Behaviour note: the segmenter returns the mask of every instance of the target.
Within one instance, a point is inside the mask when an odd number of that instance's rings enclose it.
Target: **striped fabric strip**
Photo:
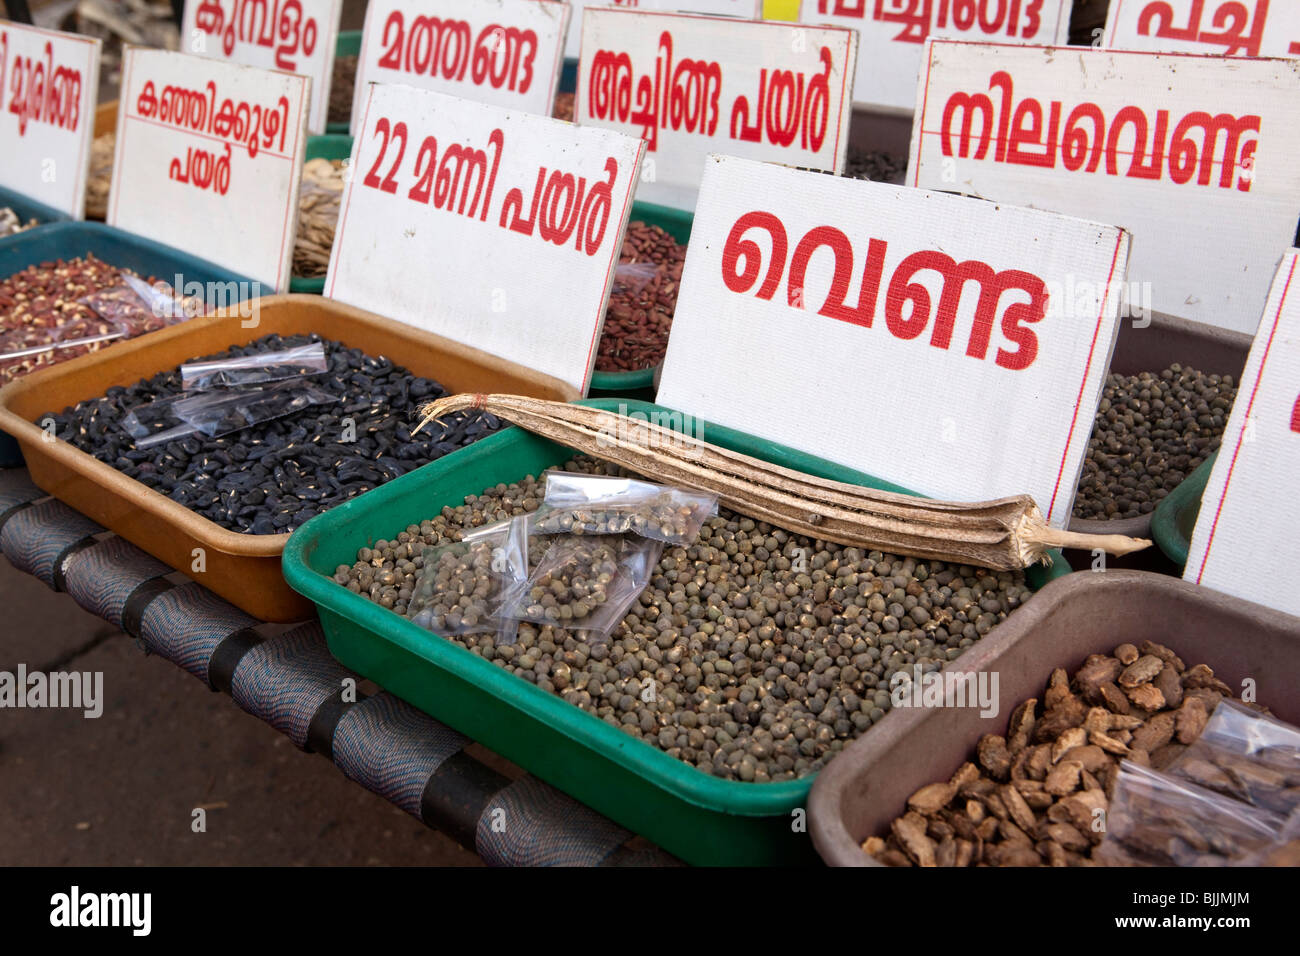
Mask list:
[[[231,633],[258,624],[256,620],[195,583],[187,582],[155,598],[144,611],[141,626],[141,636],[147,649],[162,656],[186,670],[202,681],[208,684],[208,664],[217,645]]]
[[[5,472],[0,483],[0,516],[15,507],[47,496],[28,480],[24,472]]]
[[[38,578],[48,586],[53,587],[54,563],[68,546],[86,537],[104,531],[99,525],[55,499],[48,499],[13,515],[0,530],[0,548],[16,567]]]
[[[489,866],[595,866],[631,837],[630,833],[596,812],[533,777],[525,776],[509,784],[490,801],[479,819],[476,836],[476,851]]]
[[[81,607],[120,628],[122,611],[127,600],[141,583],[168,573],[170,568],[121,538],[113,536],[69,557],[65,569],[66,589]]]
[[[342,716],[336,729],[333,746],[334,762],[346,776],[416,817],[421,819],[421,798],[428,780],[444,761],[468,745],[469,739],[385,692],[361,702]]]
[[[300,750],[306,747],[308,729],[313,716],[324,701],[340,691],[343,679],[354,676],[330,656],[319,623],[310,622],[269,640],[246,653],[234,672],[231,693],[237,704],[247,712],[261,719],[289,737]]]

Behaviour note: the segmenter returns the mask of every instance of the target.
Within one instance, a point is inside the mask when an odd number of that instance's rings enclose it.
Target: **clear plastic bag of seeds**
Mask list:
[[[134,336],[157,330],[200,314],[204,311],[204,304],[196,299],[187,299],[177,295],[167,283],[159,282],[152,285],[137,277],[122,272],[120,285],[92,293],[76,301],[89,308],[104,320],[113,323],[125,336]]]
[[[619,263],[616,268],[610,296],[639,296],[643,291],[659,274],[664,267],[658,264],[649,262],[640,262],[636,263]]]
[[[1225,699],[1216,708],[1199,736],[1166,770],[1196,784],[1261,808],[1289,815],[1300,808],[1300,730],[1272,716]]]
[[[1108,865],[1165,866],[1229,866],[1252,865],[1262,855],[1273,851],[1281,840],[1286,818],[1202,787],[1187,779],[1124,760],[1121,764],[1112,797],[1104,818],[1105,836],[1093,858]]]
[[[606,640],[647,585],[664,547],[664,542],[637,536],[601,535],[597,536],[560,536],[552,542],[526,581],[506,595],[502,610],[503,616],[540,625],[549,625],[584,633],[590,642]]]
[[[291,380],[259,387],[224,389],[197,392],[182,399],[173,406],[176,417],[207,437],[218,437],[293,414],[313,406],[337,402],[338,397],[310,383]]]
[[[535,533],[589,535],[633,533],[669,544],[688,545],[694,541],[705,521],[717,514],[717,495],[657,484],[636,479],[562,472],[549,472],[547,478],[543,507],[538,510],[534,523]]]
[[[296,347],[226,359],[185,363],[181,367],[182,384],[186,391],[195,391],[221,387],[231,387],[264,384],[299,378],[327,371],[329,366],[323,343],[318,342]]]
[[[407,614],[414,623],[443,636],[485,633],[496,633],[498,644],[513,644],[517,639],[518,621],[501,615],[503,600],[511,590],[521,585],[528,577],[528,536],[522,519],[515,519],[500,526],[492,534],[481,534],[472,541],[462,541],[423,550],[423,565],[407,607]]]
[[[181,400],[182,396],[169,396],[133,407],[119,420],[118,425],[133,438],[136,449],[145,449],[193,434],[198,430],[194,426],[181,420],[177,415],[174,407]]]

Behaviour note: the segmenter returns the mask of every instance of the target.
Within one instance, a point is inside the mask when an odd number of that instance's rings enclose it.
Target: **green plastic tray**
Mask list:
[[[813,777],[757,785],[711,777],[452,643],[336,584],[331,577],[338,565],[353,563],[357,549],[391,536],[492,485],[538,474],[572,457],[571,451],[516,427],[483,439],[444,461],[434,462],[312,519],[290,537],[282,556],[287,583],[316,604],[332,654],[350,668],[688,862],[715,865],[762,865],[810,862],[816,858],[807,833],[793,830],[792,810],[805,807]],[[899,488],[856,471],[729,429],[701,422],[707,439],[718,445],[826,477],[893,491]],[[612,411],[622,404],[637,413],[669,412],[660,406],[628,400],[600,399],[581,403]],[[1052,568],[1031,570],[1032,587],[1069,571],[1059,552]],[[681,430],[690,428],[690,419],[678,416]]]
[[[1180,567],[1185,566],[1189,553],[1191,538],[1199,514],[1202,498],[1218,454],[1217,450],[1163,499],[1154,510],[1152,520],[1152,536],[1163,554]]]
[[[8,277],[32,265],[51,260],[75,258],[89,253],[110,264],[173,283],[175,274],[182,274],[187,282],[239,282],[251,284],[252,280],[185,252],[98,222],[66,221],[53,223],[0,240],[0,277]],[[0,467],[15,467],[24,461],[17,442],[7,434],[0,431]]]
[[[340,31],[336,40],[335,56],[359,55],[362,43],[363,31],[356,30]],[[342,123],[327,123],[326,134],[346,134],[350,132],[350,125],[347,121]]]
[[[655,376],[660,364],[647,369],[628,372],[606,372],[594,371],[588,393],[593,397],[616,396],[652,401],[655,394]],[[689,244],[693,221],[693,213],[652,203],[634,202],[629,221],[641,221],[661,227],[680,243]]]
[[[330,160],[345,160],[351,157],[353,139],[351,135],[327,133],[328,134],[308,137],[305,147],[304,160],[308,161],[318,158]],[[289,292],[296,293],[323,294],[325,277],[311,278],[291,276]]]

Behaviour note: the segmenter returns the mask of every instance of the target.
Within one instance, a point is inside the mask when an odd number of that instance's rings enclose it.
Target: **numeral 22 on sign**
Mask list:
[[[1210,54],[1257,56],[1300,56],[1300,4],[1292,0],[1111,0],[1106,23],[1106,46],[1119,49]]]
[[[84,218],[84,200],[98,83],[101,41],[0,20],[0,184],[74,219]]]
[[[1219,452],[1203,495],[1183,576],[1187,580],[1295,615],[1300,615],[1300,521],[1295,494],[1296,476],[1300,474],[1300,251],[1292,250],[1286,254],[1275,278],[1241,381]],[[1261,573],[1260,561],[1267,561],[1273,573]]]
[[[642,141],[611,131],[579,128],[565,122],[400,85],[370,85],[352,158],[353,177],[345,189],[326,287],[330,297],[375,311],[551,375],[585,392],[594,362],[614,268],[622,243],[643,148]]]
[[[1290,246],[1300,214],[1300,134],[1300,60],[1233,58],[1070,48],[1043,48],[931,40],[920,82],[922,108],[914,121],[909,176],[912,185],[960,192],[1125,225],[1135,236],[1130,278],[1149,287],[1154,310],[1252,334],[1259,320],[1278,255]]]
[[[297,222],[299,188],[305,147],[310,79],[181,53],[128,47],[124,52],[113,177],[108,214],[109,224],[185,250],[281,292],[287,289]]]
[[[714,156],[705,171],[659,392],[659,403],[723,426],[743,428],[933,497],[969,501],[1028,493],[1058,528],[1067,522],[1117,328],[1118,306],[1130,241],[1122,229],[1030,209]]]
[[[846,160],[857,36],[844,28],[806,28],[787,23],[649,13],[615,8],[588,8],[584,15],[582,52],[575,101],[576,122],[620,130],[647,140],[647,170],[637,198],[685,209],[692,209],[707,155],[714,152],[838,173]]]
[[[540,115],[551,115],[563,57],[563,48],[570,11],[569,4],[555,0],[372,0],[367,9],[363,42],[358,62],[351,128],[355,135],[360,123],[366,88],[371,83],[397,83],[438,91],[497,106],[514,108]]]

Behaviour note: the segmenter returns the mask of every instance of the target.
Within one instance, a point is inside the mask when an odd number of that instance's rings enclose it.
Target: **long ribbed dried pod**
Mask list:
[[[1049,527],[1031,497],[1025,495],[974,503],[936,501],[819,478],[724,449],[658,423],[594,408],[510,395],[459,394],[425,405],[420,427],[456,411],[479,408],[538,435],[658,481],[716,493],[721,503],[737,512],[810,537],[847,545],[1004,570],[1020,569],[1047,559],[1048,550],[1058,547],[1074,547],[1120,555],[1150,547],[1150,541],[1118,535],[1079,535]]]

